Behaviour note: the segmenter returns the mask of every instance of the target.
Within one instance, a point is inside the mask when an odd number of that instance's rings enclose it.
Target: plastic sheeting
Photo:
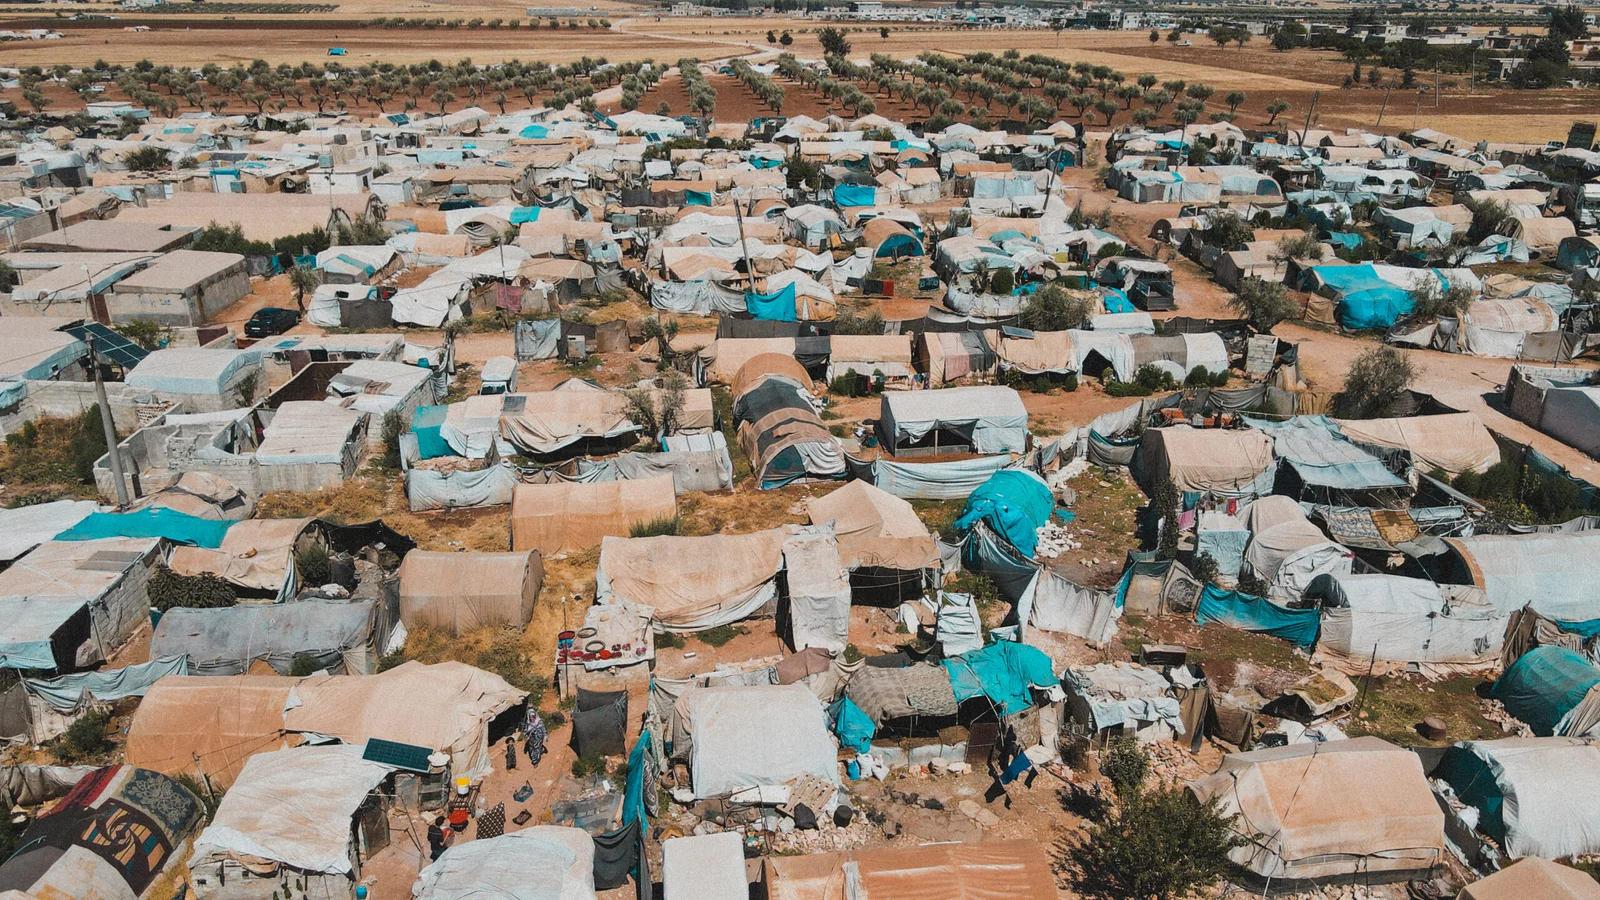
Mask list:
[[[982,454],[1023,453],[1027,447],[1027,412],[1015,390],[996,386],[976,386],[920,391],[886,393],[882,395],[879,429],[886,444],[896,447],[921,440],[933,430],[942,429],[969,434],[975,452]]]
[[[681,633],[698,631],[735,622],[751,615],[776,596],[775,579],[782,566],[783,530],[775,529],[743,535],[665,536],[642,538],[604,537],[596,573],[596,602],[605,603],[623,601],[653,608],[657,629]]]
[[[1505,705],[1507,711],[1529,725],[1538,736],[1563,735],[1583,736],[1583,731],[1574,735],[1571,716],[1600,681],[1600,670],[1583,655],[1561,646],[1545,645],[1530,650],[1517,659],[1493,685],[1491,695]]]
[[[791,283],[774,292],[768,293],[757,293],[745,292],[745,307],[752,317],[756,319],[789,322],[797,321],[796,286]]]
[[[1307,597],[1323,602],[1319,650],[1341,655],[1361,664],[1374,659],[1387,661],[1471,665],[1497,661],[1509,616],[1489,606],[1478,588],[1434,584],[1431,580],[1378,574],[1323,575],[1311,583]]]
[[[23,684],[27,693],[42,700],[58,713],[75,714],[86,702],[95,701],[109,702],[129,697],[143,697],[153,683],[168,675],[189,675],[187,656],[177,655],[156,658],[148,662],[122,668],[69,674],[52,679],[24,679]]]
[[[1203,624],[1214,622],[1243,630],[1268,634],[1285,640],[1308,651],[1318,640],[1320,613],[1314,609],[1295,610],[1279,606],[1266,599],[1219,588],[1214,585],[1205,585],[1196,609],[1196,623]]]
[[[865,477],[884,492],[906,499],[965,499],[996,472],[1011,464],[1004,455],[961,460],[919,463],[903,462],[880,458],[866,464],[851,464],[858,477]]]
[[[1345,437],[1361,444],[1405,450],[1420,464],[1430,470],[1439,469],[1453,476],[1468,471],[1483,472],[1501,460],[1499,449],[1492,436],[1476,415],[1464,412],[1379,419],[1329,419]]]
[[[157,656],[188,655],[192,672],[203,675],[243,675],[255,661],[266,661],[278,674],[289,674],[299,656],[312,659],[317,667],[340,673],[367,674],[375,663],[378,636],[374,634],[377,617],[375,601],[329,601],[311,599],[282,604],[262,605],[252,604],[221,608],[174,608],[164,613],[154,631],[150,651]]]
[[[1568,533],[1505,535],[1484,535],[1444,539],[1461,560],[1472,582],[1483,588],[1490,602],[1506,613],[1528,604],[1545,617],[1567,621],[1582,621],[1598,617],[1591,562],[1600,556],[1600,531]]]
[[[429,900],[480,900],[489,896],[498,900],[595,900],[594,870],[595,842],[583,829],[542,824],[492,838],[457,843],[420,872],[412,888],[412,896]]]
[[[547,557],[561,553],[580,552],[594,546],[607,536],[625,537],[633,527],[675,518],[677,510],[673,481],[670,475],[656,475],[648,478],[633,480],[599,481],[592,483],[558,481],[544,484],[520,484],[514,490],[510,519],[513,549],[521,550],[536,549]]]
[[[400,619],[408,627],[425,626],[460,635],[480,628],[498,626],[524,627],[529,621],[543,578],[542,560],[537,552],[480,553],[476,552],[434,552],[414,550],[406,554],[398,571]]]
[[[39,544],[54,539],[61,533],[71,528],[100,508],[95,501],[60,500],[51,502],[0,510],[0,562],[9,562],[21,556]]]
[[[838,786],[837,745],[829,729],[826,711],[808,687],[802,684],[750,687],[719,687],[697,688],[686,691],[677,703],[692,739],[691,777],[696,800],[727,795],[750,787],[782,784],[797,776],[808,775]]]
[[[153,507],[127,513],[98,512],[89,514],[77,524],[56,536],[57,541],[84,541],[108,538],[163,538],[177,543],[212,549],[220,547],[227,532],[235,522],[208,519],[190,515],[167,508]]]
[[[298,747],[253,755],[220,802],[211,824],[196,838],[192,858],[199,864],[231,858],[254,864],[259,859],[281,864],[306,872],[352,874],[350,847],[353,814],[367,797],[393,770],[390,766],[362,759],[363,747],[356,744]]]
[[[1022,712],[1034,706],[1032,689],[1045,690],[1059,685],[1061,680],[1055,673],[1049,656],[1037,648],[1012,641],[999,641],[984,648],[944,660],[943,665],[950,678],[952,690],[958,703],[979,696],[987,697],[1001,718]]]
[[[1558,737],[1538,737],[1464,742],[1449,748],[1434,775],[1448,782],[1462,801],[1480,810],[1478,829],[1500,842],[1506,856],[1556,858],[1584,855],[1600,851],[1600,748],[1590,740]]]
[[[497,506],[512,503],[514,489],[520,484],[515,468],[508,463],[500,462],[478,470],[445,472],[436,470],[412,467],[405,472],[405,482],[409,508],[413,511]]]
[[[864,481],[852,481],[830,493],[807,501],[808,516],[813,523],[819,525],[832,521],[837,532],[840,551],[846,566],[852,569],[864,566],[880,567],[905,571],[938,567],[939,554],[932,535],[909,503]]]
[[[1322,416],[1297,416],[1284,422],[1246,417],[1248,424],[1272,436],[1275,456],[1287,461],[1305,485],[1336,490],[1363,490],[1407,487],[1406,481],[1388,470],[1381,460],[1347,440],[1330,420]]]
[[[1135,471],[1142,485],[1151,490],[1164,472],[1178,491],[1186,493],[1206,493],[1226,497],[1259,496],[1269,493],[1276,465],[1270,437],[1257,430],[1198,429],[1185,425],[1146,430],[1135,460]]]
[[[807,532],[788,536],[783,543],[783,557],[787,575],[792,644],[797,651],[816,646],[834,652],[842,651],[848,642],[851,596],[849,577],[832,527],[819,527]]]
[[[975,523],[982,521],[1030,560],[1037,548],[1037,530],[1047,523],[1055,507],[1054,497],[1046,483],[1032,472],[1021,469],[1007,469],[995,473],[969,496],[963,513],[951,526],[958,532],[970,531]]]

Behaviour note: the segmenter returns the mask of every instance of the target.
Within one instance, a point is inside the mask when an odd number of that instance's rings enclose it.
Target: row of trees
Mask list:
[[[415,28],[476,29],[480,28],[497,29],[503,28],[516,29],[523,26],[523,20],[515,18],[508,19],[497,17],[487,19],[480,17],[446,19],[442,17],[426,18],[412,18],[400,16],[374,18],[371,22],[373,26],[390,29],[405,28]],[[576,19],[563,20],[549,17],[545,26],[553,30],[562,28],[573,29],[584,27],[591,29],[611,29],[610,19],[591,18],[583,22]],[[525,26],[532,31],[541,25],[539,19],[528,19]]]
[[[716,105],[716,92],[702,72],[698,60],[693,58],[683,58],[678,61],[677,65],[682,83],[687,94],[691,108],[708,123],[714,113]]]
[[[365,102],[383,113],[396,106],[408,111],[423,107],[427,100],[440,112],[462,97],[475,104],[495,104],[503,113],[514,96],[532,106],[542,98],[550,105],[591,104],[594,92],[632,77],[641,94],[660,75],[649,61],[613,64],[604,59],[585,57],[562,66],[516,61],[481,66],[464,59],[452,66],[435,61],[402,66],[385,62],[346,68],[337,62],[271,65],[261,60],[225,68],[211,63],[198,69],[140,62],[129,68],[101,62],[81,71],[64,65],[25,68],[18,74],[24,100],[38,111],[47,103],[41,88],[47,78],[67,87],[88,102],[117,94],[169,117],[185,107],[216,112],[242,105],[259,113],[314,106],[319,114]]]
[[[733,74],[762,102],[776,114],[781,111],[785,94],[784,89],[769,77],[754,69],[743,58],[735,58],[731,64]]]

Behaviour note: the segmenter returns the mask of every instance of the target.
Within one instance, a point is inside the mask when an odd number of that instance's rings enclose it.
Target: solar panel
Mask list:
[[[98,323],[92,322],[68,327],[65,331],[80,340],[87,341],[89,333],[94,335],[97,353],[106,360],[125,369],[131,369],[148,356],[149,352],[122,335]]]
[[[428,759],[432,752],[429,748],[376,738],[368,738],[361,759],[423,774],[431,770]]]

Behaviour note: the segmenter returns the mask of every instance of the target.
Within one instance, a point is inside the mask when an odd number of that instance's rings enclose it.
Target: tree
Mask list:
[[[1217,880],[1229,867],[1228,853],[1244,841],[1234,831],[1235,816],[1224,814],[1215,798],[1203,804],[1183,788],[1166,788],[1121,798],[1113,812],[1091,825],[1080,838],[1064,838],[1057,846],[1057,870],[1073,874],[1079,891],[1091,897],[1162,900],[1184,896]]]
[[[1271,43],[1273,49],[1281,52],[1290,50],[1296,47],[1297,43],[1293,36],[1290,35],[1286,29],[1281,28],[1274,33]]]
[[[1238,107],[1245,102],[1247,95],[1241,91],[1232,91],[1225,95],[1224,102],[1229,106],[1229,116],[1236,115]]]
[[[1036,292],[1024,302],[1017,323],[1027,329],[1038,331],[1063,331],[1082,327],[1090,315],[1090,306],[1087,300],[1058,286],[1049,285]]]
[[[1123,736],[1112,739],[1100,760],[1100,773],[1106,777],[1118,797],[1131,797],[1141,792],[1150,767],[1150,762],[1147,754],[1134,737]]]
[[[305,297],[314,291],[321,283],[320,277],[315,269],[307,266],[296,266],[290,270],[290,285],[293,290],[298,310],[305,311]]]
[[[1168,560],[1176,557],[1181,529],[1180,518],[1181,511],[1179,494],[1171,479],[1163,473],[1159,478],[1151,497],[1151,505],[1153,514],[1159,517],[1160,523],[1157,544],[1157,559]]]
[[[1275,123],[1276,119],[1290,108],[1290,104],[1286,101],[1280,98],[1276,98],[1267,105],[1266,112],[1270,115],[1267,124],[1269,126]]]
[[[890,28],[881,25],[878,31],[880,38],[886,40],[890,33]]]
[[[1421,318],[1453,317],[1461,315],[1473,301],[1477,299],[1477,292],[1463,286],[1453,285],[1442,287],[1434,280],[1429,280],[1413,293],[1414,305],[1411,315]]]
[[[785,30],[781,34],[779,38],[779,42],[781,46],[786,47],[792,46],[793,38],[789,31]]]
[[[825,54],[843,57],[848,55],[852,46],[842,30],[828,25],[818,32],[818,40]]]
[[[1342,416],[1354,418],[1371,418],[1385,415],[1409,388],[1415,376],[1415,371],[1409,359],[1394,347],[1383,345],[1364,351],[1353,360],[1346,373],[1344,388],[1336,398],[1335,407]]]
[[[1113,101],[1105,99],[1101,99],[1095,102],[1094,109],[1103,115],[1105,124],[1109,125],[1118,110],[1117,104]]]
[[[1283,283],[1269,282],[1259,278],[1247,277],[1241,284],[1236,295],[1230,301],[1230,306],[1243,317],[1249,320],[1258,331],[1267,332],[1280,322],[1295,317],[1299,311],[1293,299],[1289,297]]]
[[[1255,240],[1254,232],[1249,223],[1234,211],[1225,211],[1212,217],[1206,230],[1208,242],[1222,250],[1231,252],[1244,249],[1249,242]]]
[[[159,147],[153,146],[136,148],[126,156],[124,161],[130,171],[141,172],[154,172],[170,168],[170,163],[167,151]]]
[[[1177,44],[1182,38],[1182,33],[1180,28],[1173,28],[1166,36],[1167,42]]]
[[[1234,29],[1230,27],[1221,25],[1215,25],[1208,30],[1207,35],[1212,40],[1220,47],[1225,46],[1233,40],[1234,33]]]
[[[774,30],[768,30],[766,33],[766,39],[769,44],[773,44],[777,43],[777,36]]]
[[[1160,33],[1158,29],[1151,29],[1148,36],[1149,43],[1155,44],[1159,42],[1161,38]]]

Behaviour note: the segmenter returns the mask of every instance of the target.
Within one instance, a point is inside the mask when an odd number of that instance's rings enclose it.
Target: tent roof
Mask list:
[[[1234,492],[1255,482],[1274,462],[1272,439],[1260,430],[1199,429],[1186,425],[1146,430],[1141,440],[1140,455],[1149,457],[1151,466],[1164,466],[1175,488],[1184,492]],[[1156,471],[1148,470],[1144,475],[1153,479]]]
[[[854,876],[865,895],[891,897],[1051,897],[1056,890],[1048,859],[1037,841],[1012,840],[975,843],[941,843],[910,847],[885,847],[798,856],[769,856],[764,860],[770,900],[830,900],[844,895],[848,864],[854,863]]]
[[[1547,617],[1570,621],[1584,621],[1597,618],[1589,565],[1600,553],[1600,531],[1583,532],[1486,535],[1444,539],[1464,563],[1473,584],[1483,588],[1490,602],[1500,609],[1508,611],[1528,605]]]
[[[1524,857],[1507,867],[1485,878],[1463,887],[1456,900],[1524,900],[1537,897],[1546,900],[1600,900],[1600,884],[1586,872],[1539,857]]]
[[[1363,872],[1428,868],[1444,853],[1444,821],[1416,754],[1372,736],[1317,744],[1300,744],[1226,755],[1218,772],[1188,785],[1199,799],[1219,798],[1225,812],[1241,814],[1234,827],[1249,841],[1229,856],[1262,877],[1319,878]]]
[[[871,566],[908,570],[936,567],[939,563],[939,552],[931,533],[908,502],[862,480],[849,483],[826,495],[807,500],[808,514],[813,525],[834,521],[841,556],[847,568]]]
[[[696,799],[721,796],[754,786],[782,784],[800,775],[810,775],[836,786],[839,782],[837,760],[838,745],[829,730],[826,712],[810,688],[802,684],[706,687],[688,689],[678,701],[692,739],[691,776]]]
[[[607,602],[612,595],[623,601],[653,607],[656,620],[669,629],[695,630],[742,618],[755,610],[744,608],[761,595],[782,567],[783,530],[773,529],[742,535],[662,536],[639,538],[606,537],[602,540],[597,577],[597,601]]]
[[[1483,472],[1500,459],[1498,446],[1484,425],[1471,412],[1374,419],[1331,419],[1344,436],[1358,443],[1407,450],[1423,465],[1454,475],[1467,471]]]
[[[298,747],[257,754],[250,757],[220,803],[210,825],[195,840],[194,859],[198,862],[221,858],[266,860],[309,872],[350,874],[351,819],[364,799],[393,770],[388,766],[362,759],[362,746],[342,744]]]
[[[545,555],[582,551],[594,546],[607,536],[625,537],[633,526],[675,517],[677,510],[673,477],[669,473],[652,477],[587,483],[560,481],[538,484],[517,484],[513,493],[510,516],[513,547],[520,550],[536,550]]]
[[[587,832],[573,827],[539,825],[495,837],[456,844],[420,872],[413,887],[413,895],[431,900],[478,900],[492,896],[509,900],[544,900],[558,897],[562,900],[594,900],[594,842]]]

